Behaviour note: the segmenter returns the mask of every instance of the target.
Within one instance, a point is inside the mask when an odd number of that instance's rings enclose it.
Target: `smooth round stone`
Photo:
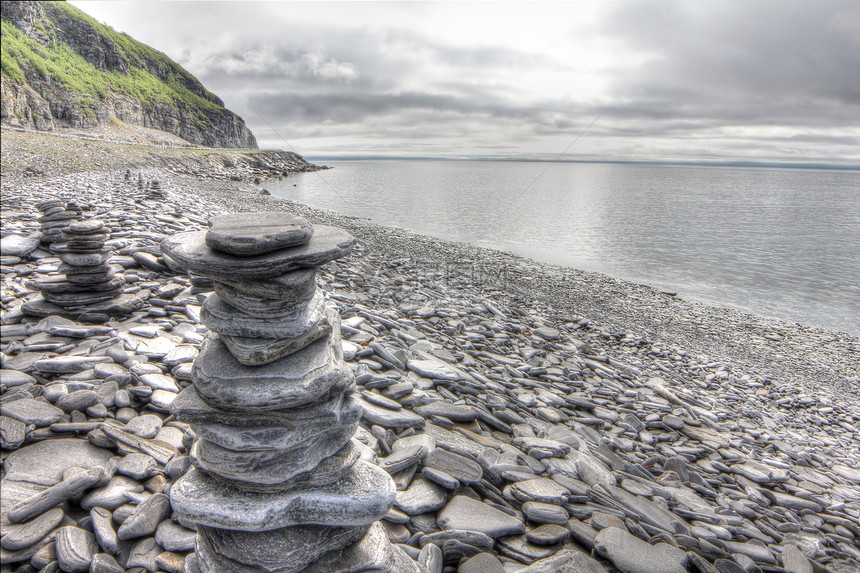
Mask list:
[[[283,316],[264,318],[254,317],[241,313],[226,303],[216,294],[210,295],[202,305],[201,320],[208,328],[220,334],[238,337],[277,338],[293,338],[302,336],[310,329],[318,325],[326,320],[326,301],[321,292],[317,292],[308,304],[299,306],[291,313]]]
[[[251,212],[249,213],[234,213],[213,217],[210,221],[211,226],[206,235],[205,241],[207,246],[217,251],[239,256],[248,256],[259,255],[277,250],[305,244],[309,241],[313,232],[313,227],[305,218],[286,212]]]
[[[303,245],[274,251],[260,255],[245,257],[239,257],[211,249],[205,242],[206,231],[178,233],[163,240],[161,246],[163,251],[190,271],[196,274],[218,280],[240,277],[244,279],[274,277],[300,268],[317,267],[349,253],[356,240],[347,232],[337,228],[325,226],[316,226],[309,242]]]
[[[261,366],[247,366],[237,361],[220,338],[210,338],[205,342],[193,367],[193,378],[195,387],[203,400],[213,407],[233,411],[281,410],[319,401],[332,392],[342,392],[352,384],[354,378],[351,370],[343,361],[339,335],[333,332],[328,339],[323,338],[288,356]]]
[[[229,305],[248,315],[260,318],[265,318],[289,315],[295,312],[299,306],[307,304],[312,298],[316,291],[316,283],[313,278],[307,285],[303,292],[297,292],[295,296],[283,299],[265,298],[246,294],[232,286],[219,281],[213,281],[215,293],[225,302]]]
[[[102,252],[80,253],[73,253],[69,252],[65,253],[59,253],[58,256],[61,261],[69,265],[80,267],[101,265],[109,259],[111,254],[109,250],[102,250]]]
[[[553,504],[534,502],[529,501],[522,505],[522,511],[530,521],[540,524],[548,524],[565,525],[569,517],[568,513],[564,508]]]
[[[221,278],[217,281],[212,281],[216,293],[220,295],[219,286],[223,290],[227,287],[227,296],[223,297],[225,301],[232,305],[229,297],[236,296],[240,293],[243,300],[258,299],[265,299],[282,301],[287,300],[306,300],[314,295],[316,288],[316,267],[299,269],[269,278],[258,278],[246,280],[242,276]],[[237,309],[241,305],[236,303]]]
[[[412,481],[408,488],[402,491],[397,491],[395,502],[395,506],[408,515],[417,515],[440,509],[445,505],[446,499],[446,495],[445,490],[434,483],[422,478],[419,478]]]
[[[104,224],[102,221],[95,219],[88,219],[84,220],[74,221],[68,225],[69,232],[84,235],[96,233],[104,228]]]
[[[261,532],[251,532],[235,531],[199,526],[200,539],[197,548],[197,555],[205,569],[212,571],[236,572],[241,571],[258,571],[277,572],[298,571],[322,557],[327,552],[340,550],[359,541],[369,531],[369,526],[336,527],[313,525],[301,525]]]
[[[389,475],[383,470],[359,460],[341,480],[324,486],[291,492],[251,492],[243,491],[193,468],[171,487],[171,501],[174,510],[182,521],[218,528],[245,531],[264,531],[296,525],[320,525],[343,526],[366,525],[382,518],[394,501],[396,491]]]
[[[561,525],[551,524],[545,524],[525,532],[528,541],[537,545],[548,546],[563,542],[568,538],[570,532],[567,528]]]
[[[158,544],[167,551],[179,552],[192,551],[194,547],[196,536],[196,532],[181,525],[171,520],[165,520],[158,524],[155,534],[155,539]]]

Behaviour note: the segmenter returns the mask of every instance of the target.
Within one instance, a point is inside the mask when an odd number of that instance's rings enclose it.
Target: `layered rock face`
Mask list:
[[[326,301],[316,285],[316,268],[349,252],[355,240],[346,232],[332,227],[312,227],[305,219],[285,213],[230,214],[214,218],[210,231],[182,233],[163,240],[162,252],[190,272],[213,280],[216,291],[203,304],[201,319],[212,332],[194,363],[192,385],[185,388],[172,403],[171,412],[190,425],[197,435],[190,453],[193,468],[171,488],[171,503],[180,520],[197,526],[196,556],[186,561],[186,571],[243,571],[418,571],[417,566],[400,550],[391,545],[377,520],[385,515],[395,500],[395,485],[385,471],[360,459],[361,449],[352,440],[363,411],[354,394],[354,375],[343,359],[339,315]]]

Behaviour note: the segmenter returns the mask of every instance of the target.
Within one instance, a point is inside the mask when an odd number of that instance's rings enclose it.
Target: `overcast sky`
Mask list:
[[[245,120],[263,148],[292,148],[306,156],[359,155],[640,159],[747,160],[860,164],[860,3],[856,0],[692,0],[688,1],[494,2],[157,2],[71,1],[91,16],[156,48],[180,63]]]

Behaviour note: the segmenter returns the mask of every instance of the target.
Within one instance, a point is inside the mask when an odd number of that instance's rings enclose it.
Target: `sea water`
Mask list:
[[[436,237],[502,250],[543,262],[593,271],[679,293],[682,298],[860,336],[860,171],[844,170],[607,163],[566,163],[467,161],[366,160],[321,162],[335,169],[290,176],[281,181],[265,181],[265,187],[276,196]]]

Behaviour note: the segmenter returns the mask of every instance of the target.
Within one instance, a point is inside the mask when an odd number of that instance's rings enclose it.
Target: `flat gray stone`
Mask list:
[[[556,524],[545,524],[537,527],[526,532],[526,536],[528,541],[537,545],[550,546],[563,542],[569,537],[570,533],[566,527]]]
[[[90,512],[90,516],[94,534],[100,547],[105,551],[111,554],[117,554],[119,551],[119,543],[113,523],[113,518],[110,511],[101,507],[93,507]]]
[[[63,438],[42,441],[27,446],[11,453],[4,459],[5,476],[4,481],[28,481],[46,487],[62,482],[64,473],[72,467],[103,467],[115,453],[95,446],[86,440],[75,438]],[[4,496],[3,505],[5,511],[12,505],[12,501]]]
[[[284,493],[243,492],[221,480],[209,476],[193,468],[172,486],[170,495],[172,507],[181,520],[217,528],[247,531],[263,531],[296,525],[328,525],[337,526],[366,525],[382,518],[394,501],[395,493],[394,485],[387,473],[373,465],[358,461],[344,478],[337,482],[322,487]]]
[[[347,444],[357,429],[358,423],[344,425],[330,425],[302,442],[290,444],[289,449],[274,449],[237,451],[224,448],[203,438],[198,438],[191,450],[190,455],[193,464],[208,473],[239,482],[247,483],[253,486],[284,484],[281,490],[297,484],[287,483],[292,477],[316,469],[323,460],[330,458]]]
[[[309,242],[303,245],[248,257],[239,257],[213,250],[205,244],[206,231],[180,233],[164,239],[161,244],[163,252],[193,273],[217,280],[234,277],[241,277],[245,279],[274,277],[300,268],[317,267],[349,253],[356,240],[347,232],[337,228],[325,226],[316,226]]]
[[[214,292],[227,304],[243,313],[254,317],[263,318],[279,317],[288,315],[296,312],[297,307],[305,305],[311,300],[316,293],[316,286],[315,281],[311,280],[303,292],[297,292],[295,296],[283,299],[274,299],[270,297],[265,298],[247,294],[232,286],[219,281],[214,281]]]
[[[26,424],[18,420],[2,415],[0,418],[0,449],[9,450],[16,450],[23,444],[26,439]]]
[[[511,494],[509,495],[521,502],[538,502],[559,505],[563,505],[567,502],[569,495],[569,490],[551,479],[538,477],[537,478],[519,481],[508,486],[504,490],[506,495]]]
[[[439,526],[444,530],[455,529],[481,532],[493,538],[524,533],[525,529],[523,522],[518,518],[486,504],[466,496],[460,495],[452,498],[439,514],[437,521]]]
[[[358,400],[363,408],[363,418],[371,424],[379,425],[384,428],[398,429],[402,429],[411,427],[416,428],[422,428],[425,424],[425,418],[405,409],[393,410],[374,404],[359,396]]]
[[[275,317],[254,317],[240,312],[226,303],[216,294],[210,295],[203,304],[201,310],[201,320],[208,328],[220,334],[238,337],[275,338],[294,338],[302,336],[309,330],[326,320],[326,304],[323,294],[318,291],[306,305],[299,305],[291,313]]]
[[[397,491],[395,502],[395,506],[408,515],[416,515],[438,510],[444,506],[446,501],[446,494],[445,490],[434,483],[424,479],[420,478],[412,481],[408,488],[402,491]]]
[[[480,465],[476,462],[464,456],[439,448],[437,448],[428,454],[424,461],[425,467],[444,472],[462,483],[468,484],[472,484],[480,482],[483,476],[483,471]]]
[[[171,520],[163,520],[158,526],[155,533],[156,542],[167,551],[182,552],[193,550],[197,534],[195,530],[189,529]]]
[[[138,493],[143,492],[144,488],[137,480],[124,476],[113,476],[106,485],[91,491],[84,496],[80,503],[81,508],[88,511],[98,507],[113,511],[128,502],[127,493]]]
[[[61,409],[42,401],[30,398],[24,398],[0,405],[0,414],[7,417],[25,424],[32,424],[38,427],[44,427],[57,422],[63,419],[64,413]]]
[[[319,339],[296,353],[264,365],[254,367],[241,364],[227,349],[223,341],[217,338],[207,339],[193,368],[194,385],[202,399],[213,407],[231,411],[283,410],[317,402],[334,392],[342,392],[353,385],[354,378],[351,369],[342,361],[342,350],[338,334],[333,332],[329,339]]]
[[[566,524],[568,519],[567,510],[560,506],[549,503],[542,503],[535,501],[527,501],[522,505],[522,510],[526,517],[532,522],[540,524],[549,523],[557,525],[562,525]]]
[[[291,338],[269,338],[235,337],[223,334],[219,336],[236,360],[242,364],[250,366],[261,366],[275,361],[299,351],[319,339],[330,335],[333,330],[331,318],[322,322],[312,325],[306,332],[299,336]]]
[[[440,400],[415,408],[415,413],[419,414],[427,418],[434,416],[439,416],[447,418],[455,422],[463,422],[465,423],[473,421],[477,416],[475,410],[472,406],[464,405],[456,405]]]
[[[29,547],[33,545],[44,537],[58,525],[62,520],[64,516],[63,510],[59,508],[55,508],[43,513],[31,521],[17,525],[4,526],[5,533],[0,542],[0,546],[9,551],[15,551]]]
[[[143,307],[144,300],[133,294],[121,294],[114,298],[73,308],[67,308],[51,303],[41,295],[33,298],[22,304],[21,309],[25,314],[38,317],[60,316],[74,320],[86,315],[96,315],[123,316],[129,314]]]
[[[258,278],[246,279],[240,276],[232,277],[225,277],[213,282],[215,292],[228,303],[240,309],[242,303],[234,305],[230,300],[238,297],[252,305],[251,300],[258,299],[264,299],[280,301],[294,301],[309,300],[316,291],[316,275],[318,270],[314,267],[297,269],[280,275],[267,278]]]
[[[11,234],[4,237],[0,238],[0,251],[1,255],[23,257],[28,255],[41,245],[38,238],[31,238],[15,234]]]
[[[374,523],[366,535],[358,542],[340,551],[333,551],[326,554],[319,560],[306,568],[302,573],[330,573],[334,571],[348,571],[357,572],[362,571],[386,573],[421,573],[416,564],[402,549],[390,543],[382,525],[378,523]]]
[[[238,256],[251,256],[264,254],[273,251],[305,244],[309,241],[313,232],[313,227],[305,218],[286,212],[245,212],[220,215],[210,219],[210,227],[205,238],[206,245],[214,250]]]
[[[687,556],[684,551],[666,543],[651,545],[627,532],[615,527],[610,527],[600,531],[597,535],[595,541],[595,551],[610,561],[623,573],[686,573]]]
[[[570,549],[563,549],[554,555],[537,561],[527,567],[517,570],[517,573],[607,573],[607,569],[599,562],[581,551]]]
[[[156,493],[149,497],[137,506],[132,514],[125,520],[117,531],[117,537],[121,540],[129,540],[154,534],[159,524],[170,515],[171,511],[169,497],[161,493]]]
[[[300,571],[329,552],[340,550],[362,540],[370,526],[335,527],[312,525],[302,525],[260,532],[232,531],[200,526],[200,541],[197,548],[198,558],[205,569],[226,573],[239,573],[251,570],[273,572]]]

